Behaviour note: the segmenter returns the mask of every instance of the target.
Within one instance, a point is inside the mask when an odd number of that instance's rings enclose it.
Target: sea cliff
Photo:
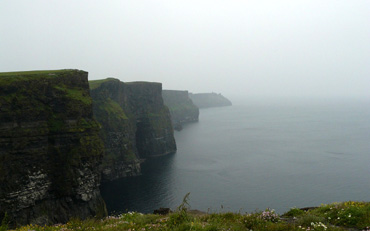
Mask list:
[[[100,194],[99,187],[101,174],[99,169],[104,151],[103,144],[98,134],[100,125],[93,119],[92,103],[87,79],[88,73],[83,71],[75,70],[60,70],[58,71],[44,71],[22,72],[0,73],[0,219],[7,213],[12,225],[29,224],[48,224],[66,222],[73,217],[86,218],[92,216],[106,216],[105,204]]]
[[[197,122],[199,119],[199,108],[193,104],[192,100],[189,97],[188,91],[168,90],[163,90],[162,93],[164,103],[169,109],[171,116],[171,120],[173,124],[174,128],[180,130],[183,124],[191,122]]]
[[[91,94],[93,99],[94,113],[97,120],[102,126],[100,134],[105,145],[106,154],[103,161],[103,180],[106,181],[128,176],[134,176],[140,174],[140,162],[144,159],[176,152],[176,146],[168,108],[163,104],[162,93],[162,86],[160,83],[142,82],[134,82],[126,83],[122,82],[117,79],[109,78],[109,79],[90,81]]]
[[[202,108],[214,107],[227,106],[231,106],[232,104],[230,100],[220,94],[214,93],[202,93],[194,94],[190,93],[189,96],[197,107]]]

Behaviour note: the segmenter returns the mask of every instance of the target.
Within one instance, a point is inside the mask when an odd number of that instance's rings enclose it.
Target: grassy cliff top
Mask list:
[[[161,86],[162,84],[163,83],[153,82],[140,81],[128,82],[123,82],[118,79],[110,77],[110,78],[103,79],[97,80],[90,80],[89,82],[90,90],[93,90],[101,86],[101,84],[111,81],[118,81],[125,84],[129,86],[142,85],[157,85]]]
[[[124,82],[125,84],[130,85],[135,85],[146,84],[161,85],[162,85],[162,83],[156,82],[139,81],[135,81],[133,82]]]
[[[62,73],[79,72],[86,72],[84,71],[83,71],[75,69],[64,69],[60,70],[41,70],[27,71],[9,72],[0,72],[0,77],[8,77],[27,76],[32,75],[45,76],[50,76],[57,75]]]
[[[268,209],[251,213],[236,213],[226,212],[204,213],[197,211],[188,210],[186,204],[180,205],[176,212],[165,215],[143,214],[132,212],[122,214],[118,216],[110,216],[100,220],[94,219],[83,221],[75,219],[65,224],[60,224],[46,227],[31,225],[19,228],[16,230],[54,230],[113,230],[151,230],[174,231],[192,230],[197,231],[203,230],[205,231],[242,230],[249,231],[253,230],[296,231],[316,230],[325,231],[340,231],[357,230],[370,231],[370,202],[350,202],[336,203],[319,206],[321,207],[303,209],[293,208],[282,215],[277,214],[274,210]]]
[[[73,69],[64,69],[62,70],[40,70],[30,71],[10,72],[0,72],[0,84],[8,84],[15,81],[23,81],[31,79],[48,78],[53,78],[58,76],[62,76],[75,73],[88,73],[86,72],[81,70]]]
[[[110,77],[110,78],[103,79],[97,80],[90,80],[89,83],[90,90],[93,90],[99,87],[100,87],[100,85],[106,82],[113,81],[119,81],[118,79]]]
[[[177,93],[188,94],[188,90],[175,90],[163,89],[163,92],[172,93],[176,94]]]
[[[49,121],[51,124],[59,126],[49,126],[52,127],[65,127],[63,121],[67,120],[78,120],[81,118],[87,118],[91,117],[92,109],[92,102],[87,83],[87,72],[78,70],[49,70],[45,71],[33,71],[0,73],[0,101],[1,109],[0,118],[1,122],[7,122],[16,121],[20,122],[45,121]],[[57,123],[52,122],[56,119]]]

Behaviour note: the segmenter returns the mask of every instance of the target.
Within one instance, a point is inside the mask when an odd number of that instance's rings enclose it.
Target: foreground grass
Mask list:
[[[19,231],[37,230],[41,231],[48,230],[52,231],[57,230],[128,230],[132,231],[137,230],[203,230],[211,231],[226,230],[251,230],[255,231],[260,230],[295,230],[299,231],[308,230],[365,230],[370,231],[370,202],[349,202],[335,203],[321,206],[317,208],[305,211],[295,208],[280,216],[272,210],[268,209],[264,211],[244,214],[238,213],[226,213],[198,214],[190,212],[187,208],[186,203],[181,204],[176,212],[166,215],[143,214],[134,212],[125,213],[118,216],[110,216],[100,220],[92,219],[83,221],[79,220],[72,220],[65,224],[59,224],[52,226],[44,226],[30,225],[18,228]]]

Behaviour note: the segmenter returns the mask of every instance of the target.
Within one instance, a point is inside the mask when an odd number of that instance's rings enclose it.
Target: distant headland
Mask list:
[[[217,107],[226,106],[230,106],[232,105],[231,101],[219,93],[220,94],[215,93],[211,92],[213,93],[199,93],[195,94],[191,93],[189,95],[190,98],[197,107],[202,108]]]

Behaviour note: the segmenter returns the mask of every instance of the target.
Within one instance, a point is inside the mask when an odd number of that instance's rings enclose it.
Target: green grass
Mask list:
[[[77,100],[82,102],[85,104],[90,105],[92,104],[92,100],[90,96],[86,94],[85,93],[84,89],[75,88],[67,87],[59,85],[60,86],[54,86],[54,88],[64,92],[68,98],[75,100]]]
[[[0,231],[6,231],[8,228],[8,224],[9,220],[8,222],[8,217],[7,213],[5,213],[3,218],[1,222],[0,229]]]
[[[299,209],[293,208],[282,216],[269,209],[252,213],[213,213],[209,214],[203,213],[194,213],[189,210],[187,194],[182,203],[175,212],[168,215],[143,214],[134,212],[125,213],[117,216],[110,216],[103,219],[91,219],[83,221],[77,219],[73,219],[65,224],[60,224],[52,226],[42,226],[30,225],[21,227],[16,230],[31,230],[109,230],[162,230],[166,231],[193,230],[217,231],[230,230],[279,230],[283,231],[324,230],[330,231],[349,230],[370,230],[370,224],[369,220],[370,206],[370,202],[348,202],[323,205],[318,208],[307,211],[298,212]],[[332,216],[332,219],[327,219]]]
[[[41,70],[27,71],[9,72],[2,72],[0,73],[0,77],[5,76],[18,76],[35,75],[41,75],[56,74],[70,71],[74,71],[76,70],[68,69],[65,69],[61,70]]]
[[[292,208],[287,212],[284,214],[283,215],[287,217],[297,217],[304,214],[305,212],[302,210],[298,208],[294,207],[295,208]]]
[[[17,81],[26,81],[32,79],[32,80],[37,79],[49,78],[53,78],[57,76],[62,76],[78,72],[83,72],[85,71],[69,69],[65,69],[63,70],[38,70],[32,71],[12,72],[1,72],[0,75],[0,85],[5,85],[10,84]]]
[[[310,210],[306,212],[297,213],[297,209],[293,208],[283,215],[289,217],[294,217],[297,219],[297,223],[301,225],[306,225],[311,224],[311,222],[317,223],[321,222],[330,225],[351,228],[355,228],[363,230],[370,230],[368,227],[370,227],[370,202],[359,202],[347,201],[349,202],[335,203],[326,205],[322,205],[315,209]]]
[[[118,80],[114,78],[105,78],[107,79],[95,80],[90,80],[89,83],[90,90],[93,90],[99,87],[102,83],[114,80]]]
[[[125,120],[129,118],[127,116],[120,105],[115,101],[109,98],[107,98],[104,102],[98,101],[96,103],[100,110],[107,112],[109,116],[113,116],[117,119]]]

